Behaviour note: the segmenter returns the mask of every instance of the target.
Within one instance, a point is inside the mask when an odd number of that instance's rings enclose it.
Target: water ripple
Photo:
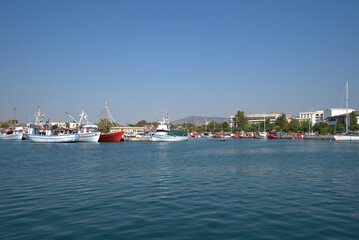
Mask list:
[[[32,144],[26,141],[16,142],[0,142],[0,222],[0,230],[4,239],[142,239],[302,239],[355,239],[359,233],[357,226],[359,219],[359,155],[355,144],[344,145],[325,141],[287,141],[229,140],[224,144],[212,139],[198,139],[183,143],[174,144],[162,143],[78,144],[50,145]]]

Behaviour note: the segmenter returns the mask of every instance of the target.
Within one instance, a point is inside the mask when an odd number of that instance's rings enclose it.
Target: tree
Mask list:
[[[4,125],[3,123],[0,127],[3,128],[9,128],[9,125],[5,123]]]
[[[331,129],[331,133],[332,135],[336,135],[337,134],[336,125],[334,125]]]
[[[356,130],[358,128],[357,123],[357,117],[355,113],[355,111],[352,111],[350,114],[349,119],[350,119],[349,123],[350,121],[350,130]]]
[[[308,120],[304,120],[301,122],[301,126],[300,128],[302,132],[309,132],[309,124],[310,124],[312,123]]]
[[[222,123],[223,131],[226,132],[230,132],[231,130],[230,126],[227,121],[225,121]]]
[[[148,123],[144,120],[139,121],[136,125],[136,127],[143,127]]]
[[[266,127],[266,131],[271,130],[272,130],[273,127],[271,123],[269,118],[267,118],[265,122]]]
[[[298,132],[298,131],[300,128],[300,123],[298,119],[292,119],[290,123],[288,125],[289,130],[293,132]]]
[[[346,131],[345,130],[345,128],[343,124],[339,123],[336,125],[336,130],[340,132]]]
[[[111,127],[115,127],[117,124],[114,122],[107,121],[107,127],[106,124],[106,119],[101,119],[99,123],[97,123],[97,124],[99,131],[104,132],[109,132],[109,130]]]
[[[288,122],[286,118],[286,114],[284,113],[282,113],[276,120],[275,124],[278,128],[279,126],[279,130],[284,130],[285,132],[288,128]]]
[[[248,119],[245,115],[243,111],[237,111],[237,114],[235,115],[234,124],[237,128],[237,130],[246,130],[246,129],[248,125]]]

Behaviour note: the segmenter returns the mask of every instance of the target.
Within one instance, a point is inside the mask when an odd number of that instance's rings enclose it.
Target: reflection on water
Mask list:
[[[358,144],[320,141],[230,139],[224,143],[214,139],[192,139],[183,143],[152,143],[44,144],[32,144],[26,141],[16,142],[0,142],[0,230],[4,239],[78,238],[89,239],[134,239],[138,238],[193,239],[281,239],[296,238],[325,239],[354,239],[358,236],[357,224],[359,220],[359,157]]]

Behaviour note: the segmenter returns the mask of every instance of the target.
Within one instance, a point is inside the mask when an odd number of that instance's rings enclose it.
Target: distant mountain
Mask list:
[[[171,121],[171,124],[178,125],[185,123],[198,124],[202,125],[207,121],[214,121],[218,123],[223,123],[221,122],[227,121],[228,123],[228,118],[218,117],[211,117],[195,116],[192,116],[185,118],[174,121]]]

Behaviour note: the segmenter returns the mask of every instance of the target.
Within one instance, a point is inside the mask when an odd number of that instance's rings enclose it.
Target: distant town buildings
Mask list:
[[[329,126],[333,126],[338,124],[342,124],[342,125],[346,126],[346,113],[342,114],[327,117],[326,119]],[[356,117],[357,117],[357,121],[359,121],[359,111],[355,111]],[[354,111],[348,111],[349,114]]]
[[[303,112],[299,113],[299,117],[298,119],[300,122],[305,121],[311,121],[312,125],[316,124],[317,123],[323,122],[325,118],[324,117],[324,111],[322,110],[316,110],[318,111],[308,112]]]

